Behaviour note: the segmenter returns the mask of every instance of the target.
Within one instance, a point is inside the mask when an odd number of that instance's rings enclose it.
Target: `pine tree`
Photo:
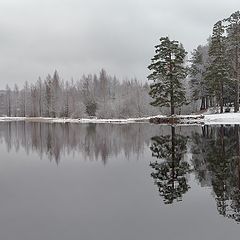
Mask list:
[[[228,44],[227,51],[232,67],[232,76],[235,82],[235,95],[234,108],[234,112],[240,111],[239,110],[239,95],[240,75],[240,68],[239,70],[240,65],[239,61],[240,55],[240,45],[239,47],[240,39],[240,11],[238,11],[234,13],[229,17],[223,21],[227,24],[226,28],[227,34],[227,40]]]
[[[180,107],[186,102],[185,93],[184,89],[181,82],[182,79],[186,78],[187,74],[187,69],[184,65],[184,60],[187,54],[187,53],[183,47],[179,42],[174,40],[172,41],[167,37],[161,37],[159,45],[155,46],[155,51],[156,55],[152,59],[152,63],[148,67],[152,73],[148,76],[148,80],[154,81],[150,86],[150,90],[149,94],[154,100],[150,105],[157,106],[166,106],[171,108],[171,115],[173,115],[176,107]]]
[[[216,96],[220,106],[220,112],[223,113],[224,99],[224,89],[226,84],[229,79],[229,72],[228,63],[226,55],[226,38],[224,35],[225,32],[224,27],[222,21],[218,21],[214,26],[210,44],[209,53],[211,60],[210,66],[207,68],[206,79],[207,82],[210,90]]]
[[[100,72],[99,79],[100,85],[101,99],[103,107],[103,111],[105,114],[106,110],[107,95],[108,81],[108,77],[106,72],[103,68]]]
[[[11,97],[12,93],[11,95],[11,90],[9,86],[8,85],[7,83],[6,90],[6,112],[8,117],[11,117],[12,109]]]
[[[51,89],[52,95],[52,113],[53,117],[59,117],[60,113],[61,104],[60,99],[61,101],[61,93],[60,82],[60,78],[58,73],[56,69],[53,75],[51,87],[53,88]]]
[[[14,101],[13,111],[14,117],[17,117],[19,113],[19,89],[16,83],[14,86],[13,96],[14,94],[13,98],[14,97],[13,101]]]
[[[208,67],[209,63],[209,58],[208,51],[209,47],[208,45],[204,45],[204,46],[199,45],[193,52],[192,55],[190,62],[191,62],[190,69],[190,80],[191,96],[192,100],[197,101],[195,100],[201,99],[201,105],[200,110],[206,109],[208,106],[208,100],[209,94],[205,79],[206,68]]]

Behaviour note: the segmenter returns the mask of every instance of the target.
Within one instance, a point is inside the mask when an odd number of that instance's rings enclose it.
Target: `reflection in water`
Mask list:
[[[94,160],[101,159],[105,165],[109,157],[118,155],[122,152],[127,159],[132,154],[136,154],[136,159],[144,150],[144,146],[148,143],[156,128],[152,127],[147,124],[115,125],[109,124],[103,124],[99,125],[93,124],[60,124],[13,122],[5,122],[0,124],[0,141],[6,143],[8,151],[14,150],[18,151],[22,146],[29,155],[31,152],[37,152],[41,158],[46,157],[51,160],[54,159],[58,164],[62,155],[77,155],[81,153],[85,159]]]
[[[176,134],[176,128],[171,126],[171,134],[155,136],[151,138],[151,143],[150,148],[153,158],[157,158],[157,161],[151,161],[150,165],[153,170],[151,175],[154,180],[154,184],[158,186],[159,193],[165,204],[171,204],[175,201],[181,201],[184,194],[188,191],[190,187],[187,180],[187,175],[191,170],[202,187],[206,186],[212,188],[212,193],[216,201],[217,209],[220,215],[233,219],[237,222],[240,222],[240,152],[239,125],[234,126],[212,126],[214,127],[206,126],[202,127],[201,133],[195,129],[192,133],[189,139],[186,133]],[[191,156],[186,154],[188,144],[190,147]]]
[[[185,161],[184,161],[183,157],[187,150],[186,146],[187,142],[187,138],[183,136],[179,135],[175,133],[175,127],[171,127],[171,135],[161,136],[156,136],[152,138],[152,143],[150,147],[152,152],[152,156],[156,158],[161,160],[161,162],[157,161],[149,163],[154,170],[151,174],[155,182],[158,187],[159,192],[162,197],[165,204],[173,204],[174,200],[181,201],[183,195],[187,192],[190,187],[187,182],[186,174],[190,171],[190,165]]]
[[[201,135],[197,133],[193,133],[192,150],[192,161],[197,178],[202,186],[211,186],[216,201],[218,212],[225,217],[234,219],[235,221],[240,222],[240,156],[239,133],[239,125],[228,127],[221,126],[211,127],[207,126],[203,127]]]
[[[62,156],[75,155],[77,158],[80,153],[84,159],[93,160],[102,160],[104,164],[110,159],[122,154],[127,159],[131,156],[138,159],[140,155],[148,156],[145,146],[149,146],[151,151],[152,157],[150,165],[152,171],[151,175],[159,193],[165,204],[170,204],[184,199],[183,197],[190,188],[190,183],[187,178],[190,174],[195,176],[195,180],[203,187],[211,188],[219,214],[227,218],[233,219],[237,222],[240,222],[240,143],[239,126],[228,126],[180,127],[158,126],[147,124],[116,125],[106,124],[59,124],[15,122],[9,123],[5,122],[0,124],[0,143],[5,144],[9,152],[13,150],[18,151],[24,148],[27,154],[37,153],[41,158],[54,159],[58,164]]]

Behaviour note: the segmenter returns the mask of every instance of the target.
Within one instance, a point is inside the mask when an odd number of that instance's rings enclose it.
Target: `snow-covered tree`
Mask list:
[[[13,90],[9,87],[5,90],[1,90],[1,99],[3,99],[0,109],[0,115],[16,116],[47,117],[57,117],[78,118],[90,116],[96,116],[100,118],[118,118],[139,117],[156,114],[156,109],[148,104],[150,97],[148,94],[149,86],[135,79],[121,81],[115,77],[108,75],[106,71],[102,70],[98,76],[90,74],[84,75],[77,81],[63,81],[56,70],[52,77],[49,73],[43,81],[39,77],[36,83],[25,83],[22,89],[15,85]]]
[[[12,93],[11,95],[11,90],[9,86],[10,85],[6,85],[6,96],[5,94],[6,98],[6,115],[10,117],[13,115],[11,115],[12,113],[12,106],[11,97]]]
[[[200,99],[201,103],[200,110],[206,109],[208,106],[208,101],[209,95],[205,79],[206,68],[208,67],[209,63],[209,57],[208,52],[209,46],[207,45],[199,45],[192,53],[192,55],[190,61],[191,64],[189,69],[190,77],[190,81],[191,99],[195,101]]]
[[[151,73],[148,77],[149,81],[150,80],[154,82],[150,85],[150,90],[149,94],[154,100],[151,105],[160,107],[165,106],[170,107],[172,116],[175,112],[175,108],[181,106],[186,103],[185,92],[181,81],[186,78],[187,74],[187,69],[184,63],[187,53],[183,47],[179,42],[174,40],[172,41],[167,37],[161,37],[160,40],[160,44],[155,46],[155,55],[152,59],[152,63],[148,67]]]
[[[239,47],[240,39],[240,11],[238,11],[234,13],[229,17],[230,18],[224,19],[225,25],[226,23],[227,41],[227,53],[229,58],[228,58],[231,64],[232,70],[232,78],[234,79],[235,85],[235,93],[234,110],[235,112],[239,111],[239,95],[240,75],[240,45]]]
[[[214,26],[209,48],[210,64],[207,69],[205,78],[210,92],[216,96],[220,106],[220,112],[223,113],[225,87],[229,79],[229,72],[228,61],[226,55],[226,38],[224,34],[224,27],[222,21],[218,21]]]

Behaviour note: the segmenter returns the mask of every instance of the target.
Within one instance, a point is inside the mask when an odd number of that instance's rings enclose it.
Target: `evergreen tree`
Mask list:
[[[223,21],[227,24],[226,28],[227,34],[227,44],[228,42],[227,50],[227,54],[228,54],[232,69],[232,78],[234,79],[235,85],[235,95],[234,108],[234,112],[240,111],[239,110],[239,95],[240,75],[240,71],[239,67],[240,67],[239,63],[240,53],[240,45],[239,47],[240,39],[240,11],[238,11],[234,13],[229,17]]]
[[[209,67],[207,68],[206,77],[207,84],[211,93],[215,95],[216,96],[220,106],[220,112],[223,113],[224,99],[224,94],[225,86],[228,81],[229,77],[229,73],[228,62],[226,56],[226,37],[224,36],[225,30],[224,32],[224,27],[222,21],[218,21],[214,26],[210,44],[209,53],[210,58],[211,56],[211,62]]]
[[[208,108],[209,103],[208,102],[209,94],[205,79],[206,68],[208,67],[209,63],[209,58],[208,51],[209,47],[210,46],[206,45],[203,46],[200,45],[193,51],[192,56],[190,61],[191,63],[189,71],[190,75],[190,80],[191,96],[192,100],[197,101],[195,100],[201,99],[201,105],[200,110],[202,110]]]
[[[17,117],[19,113],[19,89],[17,85],[15,83],[14,87],[13,96],[14,97],[13,102],[14,103],[13,108],[14,108],[13,111],[14,117]]]
[[[103,68],[100,72],[99,78],[100,86],[100,96],[103,107],[103,111],[105,114],[106,110],[106,104],[108,96],[108,90],[107,92],[108,84],[108,77],[106,72]]]
[[[11,90],[9,86],[8,85],[7,83],[6,90],[6,113],[8,114],[5,114],[9,117],[11,117],[12,109],[11,97],[12,93],[11,95]]]
[[[152,63],[148,67],[152,73],[148,76],[149,81],[150,80],[154,82],[150,86],[150,90],[149,94],[154,100],[150,105],[157,106],[166,106],[171,108],[171,115],[173,115],[176,107],[179,107],[186,103],[185,92],[181,82],[187,75],[187,69],[184,65],[184,61],[187,53],[183,47],[179,42],[174,40],[172,41],[167,37],[161,37],[159,45],[155,46],[155,51],[156,55],[152,59]]]

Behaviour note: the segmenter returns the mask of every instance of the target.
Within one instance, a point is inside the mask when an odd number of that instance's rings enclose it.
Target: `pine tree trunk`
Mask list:
[[[200,110],[204,110],[205,108],[205,97],[202,97],[201,101],[201,105]]]
[[[173,94],[174,96],[173,92],[173,88],[172,79],[171,81],[171,91],[170,96],[171,94],[170,98],[171,104],[171,115],[174,115],[175,112],[174,109],[175,111],[174,106],[174,98]]]
[[[171,89],[170,95],[171,107],[171,115],[174,115],[175,111],[174,110],[174,95],[173,82],[172,69],[172,65],[170,62],[170,69],[171,77],[170,75],[171,87],[170,85]],[[171,54],[170,57],[171,59]]]
[[[220,113],[223,113],[223,107],[224,103],[223,96],[224,92],[223,94],[223,81],[221,81],[221,86],[220,99]]]
[[[171,96],[171,115],[174,115],[175,112],[174,109],[173,96]]]
[[[11,117],[11,103],[10,96],[8,96],[8,116]]]
[[[239,110],[239,68],[238,53],[238,45],[236,48],[236,60],[235,58],[236,64],[236,92],[235,99],[234,112],[238,112]]]
[[[239,110],[239,81],[237,78],[236,87],[236,98],[235,103],[234,112],[238,112]]]
[[[207,95],[206,100],[206,109],[210,108],[209,107],[209,97]]]
[[[172,138],[172,150],[171,148],[172,152],[171,150],[172,154],[172,189],[174,189],[175,171],[175,127],[172,126],[171,128]]]

